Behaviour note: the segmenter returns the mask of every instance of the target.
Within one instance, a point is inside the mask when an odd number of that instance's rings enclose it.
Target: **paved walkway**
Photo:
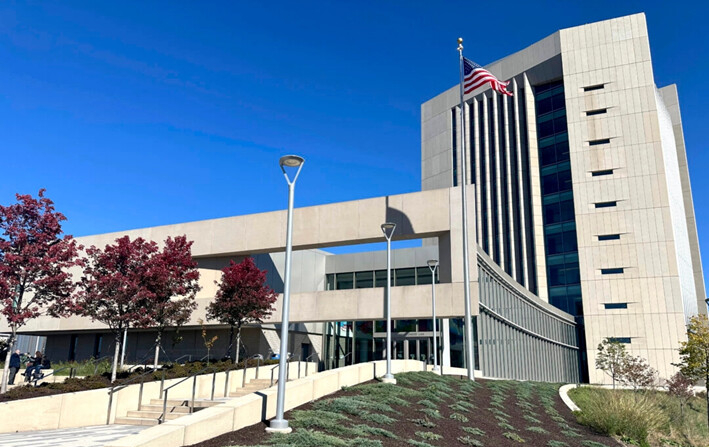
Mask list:
[[[21,446],[44,447],[100,447],[109,442],[133,434],[137,433],[150,427],[146,426],[116,425],[103,425],[69,429],[47,430],[6,434],[0,434],[0,447],[16,447]]]

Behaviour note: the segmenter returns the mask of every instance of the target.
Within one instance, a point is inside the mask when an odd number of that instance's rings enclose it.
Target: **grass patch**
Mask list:
[[[424,408],[424,409],[419,410],[428,416],[436,419],[440,419],[443,417],[442,416],[439,410],[435,409],[428,408]]]
[[[569,447],[569,446],[566,442],[555,440],[549,440],[547,444],[548,447]]]
[[[435,447],[430,444],[412,439],[409,439],[408,438],[407,443],[416,447]]]
[[[337,437],[313,430],[307,429],[300,429],[288,434],[275,433],[271,435],[267,441],[267,444],[277,446],[308,447],[347,447],[347,442]]]

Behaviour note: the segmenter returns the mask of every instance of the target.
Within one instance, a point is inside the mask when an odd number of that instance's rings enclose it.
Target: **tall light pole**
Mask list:
[[[288,433],[292,431],[284,417],[285,389],[287,379],[288,339],[290,292],[290,283],[292,248],[292,227],[295,184],[305,159],[295,155],[287,155],[280,158],[279,165],[289,186],[289,194],[287,218],[287,227],[285,261],[285,271],[280,344],[276,418],[270,422],[270,426],[265,430],[272,432]],[[286,168],[297,168],[293,180],[289,178]]]
[[[438,356],[437,333],[436,305],[435,284],[436,272],[438,265],[438,260],[428,260],[427,264],[432,274],[432,308],[433,330],[433,342],[434,362],[434,366],[432,371],[436,373],[440,372],[438,364]]]
[[[386,360],[386,373],[382,379],[382,382],[387,383],[396,384],[396,380],[391,372],[391,354],[392,348],[391,325],[391,298],[390,294],[391,290],[391,240],[397,224],[390,222],[386,222],[381,225],[381,228],[387,241],[387,282],[386,291],[387,337]]]

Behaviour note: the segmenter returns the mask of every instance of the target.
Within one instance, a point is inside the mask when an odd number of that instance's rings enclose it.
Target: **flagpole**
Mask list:
[[[467,167],[465,128],[465,115],[464,92],[463,88],[464,82],[464,66],[462,38],[458,38],[459,63],[460,67],[460,126],[461,142],[460,146],[461,150],[461,198],[462,202],[463,264],[464,297],[465,305],[465,319],[466,357],[467,375],[469,380],[475,381],[474,374],[475,367],[474,362],[474,356],[470,292],[468,240],[467,207],[466,188],[467,190],[467,177],[466,173]]]

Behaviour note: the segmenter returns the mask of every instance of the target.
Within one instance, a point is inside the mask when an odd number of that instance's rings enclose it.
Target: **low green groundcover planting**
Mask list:
[[[579,422],[598,432],[617,437],[631,445],[658,447],[709,447],[709,432],[707,428],[707,419],[706,404],[703,398],[694,397],[684,404],[676,397],[662,391],[650,390],[633,391],[629,390],[615,390],[586,387],[570,390],[569,395],[581,409],[577,416]],[[596,444],[586,442],[583,446],[595,447]]]
[[[464,377],[439,376],[428,372],[411,372],[396,375],[397,385],[384,384],[374,381],[349,388],[289,412],[285,416],[293,430],[292,434],[272,436],[265,433],[265,424],[259,424],[200,443],[192,447],[260,446],[279,447],[356,447],[360,446],[403,447],[409,446],[426,447],[466,446],[481,447],[613,447],[618,445],[614,439],[597,434],[577,423],[573,415],[558,398],[558,384],[483,380],[471,382]]]

